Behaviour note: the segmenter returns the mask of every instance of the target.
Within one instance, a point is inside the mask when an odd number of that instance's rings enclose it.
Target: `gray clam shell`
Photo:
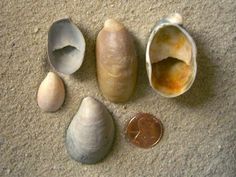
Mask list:
[[[72,23],[73,22],[69,19],[62,19],[53,23],[49,30],[48,35],[48,58],[50,63],[55,70],[61,73],[66,74],[71,74],[78,70],[82,64],[83,60],[84,60],[85,46],[85,41],[83,35],[76,25]]]
[[[103,104],[91,97],[87,97],[83,99],[83,100],[77,113],[74,117],[69,126],[66,133],[66,147],[68,152],[73,159],[82,163],[89,164],[93,164],[98,162],[102,160],[108,153],[112,145],[114,137],[114,125],[112,117]]]
[[[180,14],[176,13],[172,14],[170,14],[170,15],[162,19],[157,23],[152,31],[150,36],[148,40],[146,51],[146,68],[149,80],[149,82],[151,86],[159,95],[169,98],[176,97],[184,93],[190,89],[196,77],[197,69],[197,64],[196,60],[197,56],[197,50],[196,45],[192,37],[191,36],[182,25],[182,17]],[[192,47],[192,53],[191,60],[188,62],[187,60],[186,62],[190,64],[192,66],[193,70],[192,72],[193,72],[191,79],[188,85],[183,92],[174,95],[170,95],[164,94],[156,89],[154,87],[152,81],[152,62],[150,56],[150,49],[151,43],[152,43],[155,36],[159,31],[161,29],[164,27],[168,27],[169,26],[174,26],[178,28],[186,37],[190,43]]]

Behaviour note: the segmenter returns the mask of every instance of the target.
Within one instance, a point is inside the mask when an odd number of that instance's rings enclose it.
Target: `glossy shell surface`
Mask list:
[[[63,82],[61,78],[56,74],[52,72],[49,72],[46,77],[42,82],[39,87],[37,95],[37,101],[38,105],[43,111],[48,112],[54,112],[58,110],[60,108],[64,101],[65,97],[65,90]]]

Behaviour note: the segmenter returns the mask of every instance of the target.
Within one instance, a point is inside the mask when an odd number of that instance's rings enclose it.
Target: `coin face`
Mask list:
[[[152,147],[157,144],[160,140],[162,136],[163,132],[163,126],[161,122],[161,121],[151,114],[147,113],[138,113],[130,120],[126,128],[126,135],[130,142],[135,145],[142,148],[148,148]]]

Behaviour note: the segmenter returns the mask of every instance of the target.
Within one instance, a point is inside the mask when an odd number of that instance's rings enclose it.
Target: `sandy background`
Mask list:
[[[30,0],[0,0],[0,7],[0,163],[0,176],[25,177],[45,176],[46,177],[68,176],[93,177],[99,176],[110,177],[138,177],[171,176],[175,177],[190,176],[206,176],[229,177],[236,176],[236,35],[236,0],[209,1],[199,0],[167,0],[151,1],[145,0],[100,1]],[[166,99],[159,96],[153,91],[149,85],[145,68],[145,48],[151,29],[161,17],[176,11],[183,14],[185,27],[189,30],[196,42],[198,49],[198,71],[196,80],[190,91],[180,97],[172,99]],[[104,22],[109,16],[122,21],[134,36],[139,57],[139,77],[135,93],[130,101],[125,104],[113,104],[103,98],[97,86],[95,67],[95,39]],[[47,40],[47,31],[54,20],[69,15],[82,31],[85,37],[87,44],[85,60],[80,70],[71,76],[63,76],[67,91],[64,105],[57,113],[43,113],[38,107],[36,101],[36,94],[39,85],[51,68],[47,64],[46,56]],[[73,116],[76,112],[83,97],[88,96],[93,96],[103,102],[113,114],[117,127],[117,137],[112,151],[103,162],[95,165],[82,165],[70,159],[64,146],[65,131]],[[123,130],[126,123],[135,113],[140,111],[149,112],[159,117],[163,122],[165,129],[164,136],[158,145],[151,149],[145,150],[134,147],[125,140]]]

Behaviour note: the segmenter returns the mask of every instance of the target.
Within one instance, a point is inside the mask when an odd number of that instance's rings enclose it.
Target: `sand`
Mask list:
[[[156,1],[130,0],[114,1],[116,0],[100,1],[30,0],[1,0],[0,5],[0,121],[0,176],[23,177],[67,177],[71,176],[88,177],[152,177],[161,176],[166,177],[201,176],[236,177],[236,64],[235,60],[236,56],[236,0],[211,1],[199,0],[162,0]],[[189,30],[196,42],[198,50],[198,70],[197,77],[191,89],[180,97],[169,99],[158,96],[149,85],[145,67],[145,50],[150,31],[157,21],[163,16],[173,12],[178,12],[183,15],[185,27]],[[114,104],[104,99],[99,90],[96,78],[95,61],[95,39],[104,22],[108,18],[114,18],[120,20],[127,27],[134,38],[139,57],[139,72],[136,90],[130,101],[124,104]],[[87,45],[85,60],[80,70],[71,76],[61,75],[66,85],[66,100],[61,109],[55,113],[44,113],[37,107],[36,96],[38,87],[48,71],[52,71],[47,62],[46,50],[47,46],[47,32],[52,22],[68,15],[84,34]],[[67,153],[65,147],[65,132],[82,99],[86,96],[92,96],[102,101],[113,115],[116,125],[116,137],[114,145],[108,156],[102,162],[95,165],[83,165],[72,160]],[[130,145],[124,137],[124,127],[128,120],[136,113],[141,111],[151,113],[160,118],[164,125],[165,131],[162,140],[154,148],[145,150]]]

